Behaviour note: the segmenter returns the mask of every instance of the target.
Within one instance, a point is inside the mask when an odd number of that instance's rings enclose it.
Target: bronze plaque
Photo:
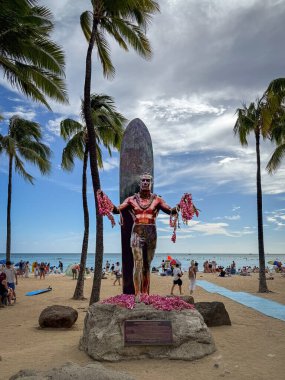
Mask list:
[[[124,323],[124,342],[125,346],[138,345],[169,345],[173,344],[172,326],[171,321],[165,320],[125,320]]]

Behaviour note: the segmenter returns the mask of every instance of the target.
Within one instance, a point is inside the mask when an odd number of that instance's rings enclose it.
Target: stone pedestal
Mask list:
[[[156,310],[150,305],[140,304],[136,304],[135,308],[131,310],[112,304],[103,304],[97,303],[90,306],[85,319],[83,335],[80,341],[80,348],[95,360],[102,361],[114,361],[146,358],[192,360],[196,360],[214,352],[215,346],[212,336],[202,317],[198,311],[186,309],[179,311],[168,311]],[[124,345],[124,320],[166,320],[171,321],[173,333],[173,345],[138,346],[133,346],[129,347]]]

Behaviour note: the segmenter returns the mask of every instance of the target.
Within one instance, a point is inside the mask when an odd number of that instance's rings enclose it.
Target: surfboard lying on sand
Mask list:
[[[37,290],[29,292],[28,292],[24,295],[28,296],[32,296],[40,294],[51,291],[52,289],[51,287],[47,287],[49,288]]]

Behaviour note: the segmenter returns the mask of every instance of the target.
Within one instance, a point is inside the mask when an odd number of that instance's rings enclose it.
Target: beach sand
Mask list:
[[[26,368],[44,371],[61,365],[68,361],[72,361],[82,365],[93,361],[86,354],[78,349],[78,342],[82,333],[85,314],[88,307],[88,301],[76,301],[71,299],[76,282],[69,277],[58,275],[51,275],[42,280],[32,278],[20,278],[17,290],[17,302],[15,307],[0,308],[0,379],[7,379],[20,370]],[[167,360],[156,360],[152,359],[111,363],[103,363],[107,367],[128,372],[139,380],[155,379],[160,380],[180,380],[198,378],[205,380],[225,378],[234,379],[254,379],[258,380],[272,378],[277,380],[285,378],[284,362],[285,358],[285,322],[269,317],[221,296],[209,293],[198,287],[194,294],[195,302],[204,301],[220,301],[224,303],[232,322],[232,326],[225,326],[210,328],[218,350],[211,355],[194,362]],[[197,278],[213,282],[232,290],[247,292],[285,304],[285,278],[279,274],[275,274],[275,279],[268,282],[268,286],[272,293],[266,294],[257,294],[258,286],[258,273],[247,277],[235,276],[223,278],[219,278],[214,274],[198,273]],[[75,325],[70,329],[40,329],[38,323],[40,312],[46,307],[54,304],[71,306],[78,310],[79,317]],[[151,275],[151,293],[163,295],[169,294],[173,278]],[[114,279],[110,276],[102,282],[101,299],[121,293],[121,287],[112,285]],[[32,297],[26,297],[25,292],[50,286],[54,289],[50,292]],[[85,296],[89,297],[93,280],[90,278],[85,281]],[[188,280],[185,274],[183,288],[184,294],[188,294]]]

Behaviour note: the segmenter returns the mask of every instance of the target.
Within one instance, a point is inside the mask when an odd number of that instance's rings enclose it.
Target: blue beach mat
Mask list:
[[[269,300],[244,292],[235,292],[220,286],[214,284],[204,280],[198,280],[197,285],[201,287],[207,291],[211,293],[216,293],[233,300],[241,304],[258,311],[263,314],[280,320],[285,321],[285,305],[279,303],[274,301]]]

